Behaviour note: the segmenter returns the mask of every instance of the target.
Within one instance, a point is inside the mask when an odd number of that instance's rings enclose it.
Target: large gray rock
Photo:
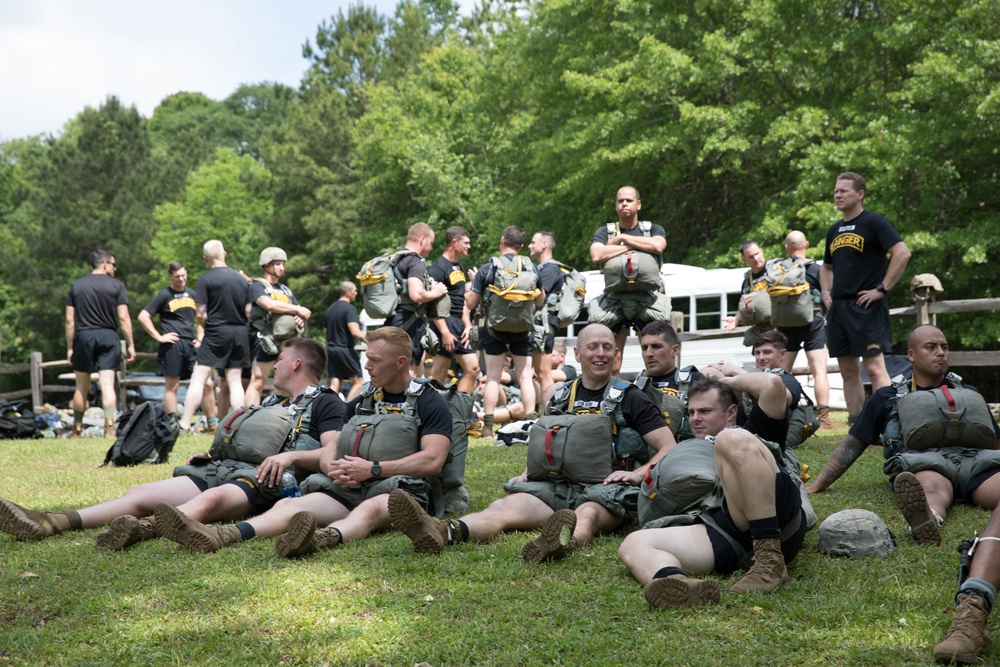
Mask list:
[[[817,548],[827,554],[857,558],[868,556],[885,556],[892,552],[895,547],[895,538],[883,520],[876,514],[867,510],[857,509],[848,509],[835,513],[823,521],[819,527],[817,535]]]

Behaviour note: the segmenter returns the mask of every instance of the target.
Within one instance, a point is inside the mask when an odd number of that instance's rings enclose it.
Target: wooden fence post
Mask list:
[[[30,354],[30,380],[32,400],[32,406],[39,406],[43,405],[42,387],[43,383],[42,352],[35,351]]]

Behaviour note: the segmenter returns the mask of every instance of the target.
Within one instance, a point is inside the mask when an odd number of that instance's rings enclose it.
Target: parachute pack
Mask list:
[[[961,377],[949,371],[942,386],[928,390],[910,391],[910,383],[899,376],[893,378],[894,395],[890,398],[892,409],[883,434],[882,443],[886,458],[902,450],[922,451],[933,448],[946,447],[963,447],[971,449],[994,449],[997,440],[994,429],[992,416],[984,398],[976,391],[964,388],[961,383]]]
[[[654,255],[645,252],[631,250],[608,260],[602,265],[605,281],[605,291],[610,293],[640,291],[663,291],[663,283],[659,271],[659,263]],[[621,235],[620,222],[606,224],[609,239]],[[640,221],[638,225],[643,236],[650,238],[652,223],[648,221]]]
[[[577,321],[583,306],[586,294],[586,278],[575,268],[556,261],[563,275],[563,287],[552,309],[558,320],[559,327],[566,327]]]
[[[370,260],[363,265],[356,277],[360,284],[359,291],[362,297],[364,308],[371,318],[385,318],[394,316],[398,306],[403,282],[397,271],[397,266],[400,260],[409,255],[416,254],[413,250],[403,249],[388,254],[380,255]]]
[[[770,299],[770,323],[776,326],[785,327],[806,326],[813,321],[816,302],[815,295],[807,280],[806,269],[814,261],[802,258],[787,258],[767,261],[765,270],[767,285],[766,291]]]
[[[493,279],[488,289],[486,325],[489,329],[502,332],[520,333],[534,331],[534,300],[540,293],[537,283],[537,275],[530,261],[518,254],[512,257],[502,256],[491,258],[494,269]]]

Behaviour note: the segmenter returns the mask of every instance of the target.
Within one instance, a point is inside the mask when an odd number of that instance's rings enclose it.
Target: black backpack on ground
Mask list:
[[[103,465],[132,466],[142,463],[160,464],[167,462],[181,429],[175,416],[167,414],[160,403],[145,402],[119,416],[116,425],[116,440],[107,453]]]
[[[0,399],[0,439],[28,439],[40,437],[33,412],[27,407],[27,401],[12,403],[4,399]]]

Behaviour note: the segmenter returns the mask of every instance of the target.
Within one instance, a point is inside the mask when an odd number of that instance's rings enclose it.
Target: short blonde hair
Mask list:
[[[366,338],[368,345],[377,341],[383,341],[402,356],[410,357],[412,350],[412,339],[404,330],[398,327],[390,326],[384,326],[377,329],[368,331]]]

